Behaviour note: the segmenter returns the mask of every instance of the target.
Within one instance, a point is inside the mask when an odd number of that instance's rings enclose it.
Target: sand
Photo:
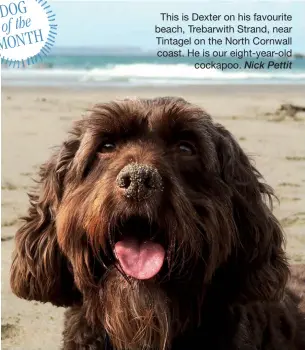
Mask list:
[[[11,254],[13,247],[13,236],[19,224],[18,217],[25,214],[28,205],[26,193],[33,184],[31,178],[35,176],[39,164],[47,159],[51,152],[51,147],[61,143],[73,120],[80,118],[84,111],[95,103],[128,96],[148,97],[178,95],[205,108],[215,119],[227,127],[237,138],[248,154],[254,157],[257,167],[263,174],[267,182],[273,186],[280,200],[280,205],[275,205],[275,213],[284,227],[287,237],[287,252],[292,262],[305,262],[305,115],[300,114],[293,118],[274,115],[275,110],[283,103],[293,103],[305,107],[305,86],[205,86],[203,87],[163,88],[110,88],[86,90],[69,90],[37,88],[2,88],[2,95],[2,279],[2,349],[42,350],[54,350],[60,348],[63,309],[34,302],[28,302],[17,298],[11,293],[9,285],[9,273]]]

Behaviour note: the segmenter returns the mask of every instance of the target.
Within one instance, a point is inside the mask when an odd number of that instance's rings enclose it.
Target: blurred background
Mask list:
[[[171,1],[165,2],[133,1],[52,1],[52,7],[58,26],[56,44],[50,55],[39,64],[22,69],[2,69],[2,85],[22,85],[57,86],[62,84],[76,86],[120,86],[214,84],[245,84],[288,83],[299,84],[305,82],[305,51],[304,40],[305,24],[303,17],[305,10],[305,2],[275,2],[241,1],[237,2],[219,1],[205,1],[189,2]],[[210,26],[230,24],[235,26],[239,24],[250,26],[274,25],[292,27],[291,34],[283,34],[258,35],[264,38],[279,38],[292,37],[292,46],[250,45],[253,50],[292,49],[292,70],[261,70],[241,69],[237,70],[194,69],[194,62],[210,62],[212,59],[201,57],[187,57],[187,49],[201,50],[214,48],[207,45],[193,45],[182,47],[185,57],[157,57],[157,51],[169,50],[171,46],[158,47],[156,36],[168,38],[208,38],[209,34],[167,34],[155,33],[155,26],[173,26],[178,24],[186,28],[187,24]],[[237,18],[237,13],[244,14],[280,15],[287,14],[292,15],[292,21],[262,22],[247,21],[241,22],[227,22],[223,20],[224,15],[234,14]],[[178,14],[181,19],[181,14],[218,14],[222,16],[219,22],[208,21],[181,22],[183,21],[163,22],[160,13]],[[234,63],[237,59],[229,58],[213,58],[212,61]],[[228,34],[233,38],[244,37],[250,38],[258,34],[235,34]],[[246,46],[240,44],[229,49],[243,50]],[[222,38],[223,34],[212,34],[216,38]],[[222,45],[217,49],[227,49],[226,45]],[[278,58],[277,61],[285,61],[285,58]],[[264,63],[270,59],[263,59]],[[176,46],[175,50],[181,49]]]

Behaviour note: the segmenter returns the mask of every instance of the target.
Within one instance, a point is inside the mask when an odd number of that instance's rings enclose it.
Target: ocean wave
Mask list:
[[[157,64],[120,64],[116,65],[109,65],[102,68],[84,69],[37,69],[33,68],[29,69],[2,69],[2,83],[18,80],[33,82],[39,82],[48,80],[50,82],[61,82],[96,83],[123,83],[136,85],[139,84],[160,84],[199,84],[208,81],[220,81],[275,80],[273,79],[286,81],[305,80],[305,71],[294,72],[290,71],[245,71],[241,70],[237,71],[222,71],[215,69],[195,69],[192,65],[182,64],[171,64],[167,65]]]

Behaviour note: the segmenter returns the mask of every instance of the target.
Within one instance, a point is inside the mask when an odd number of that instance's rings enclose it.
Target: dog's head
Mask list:
[[[271,199],[272,190],[261,181],[261,176],[229,132],[210,118],[205,112],[181,99],[159,98],[150,100],[125,100],[96,106],[88,117],[76,123],[70,137],[41,169],[41,192],[31,196],[31,206],[25,223],[16,234],[17,247],[13,261],[11,279],[12,289],[18,296],[66,306],[81,303],[86,307],[88,321],[94,324],[102,323],[117,349],[129,348],[134,349],[152,346],[161,349],[166,347],[174,334],[193,322],[198,322],[205,297],[219,297],[225,302],[242,302],[253,299],[272,300],[281,297],[288,273],[282,246],[283,238],[281,230],[265,201]]]

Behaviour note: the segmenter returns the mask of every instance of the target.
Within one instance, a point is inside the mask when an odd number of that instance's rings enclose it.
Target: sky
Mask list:
[[[57,1],[51,1],[52,8],[55,13],[58,26],[56,46],[61,47],[77,47],[81,46],[92,47],[139,47],[145,50],[154,50],[157,45],[155,29],[155,25],[159,26],[180,25],[187,25],[181,22],[162,22],[160,13],[174,13],[179,15],[183,13],[216,14],[220,15],[241,13],[278,14],[284,13],[292,15],[293,21],[284,25],[293,27],[292,35],[294,51],[305,52],[305,22],[304,18],[305,10],[305,1],[237,1],[199,1],[194,2],[190,1],[118,1]],[[216,22],[200,22],[186,24],[212,25]],[[250,26],[253,22],[243,23]],[[262,26],[267,23],[258,23]],[[220,21],[220,25],[224,23]]]

